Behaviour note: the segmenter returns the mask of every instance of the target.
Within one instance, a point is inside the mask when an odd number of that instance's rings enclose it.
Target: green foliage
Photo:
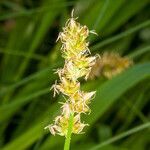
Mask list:
[[[60,45],[55,43],[58,35],[62,27],[66,20],[70,15],[72,8],[75,8],[75,15],[79,17],[79,21],[83,24],[87,25],[90,29],[95,29],[99,36],[91,36],[90,41],[90,48],[92,52],[101,54],[106,51],[115,51],[134,60],[133,66],[125,71],[109,80],[99,77],[93,80],[89,80],[82,83],[85,90],[97,90],[96,96],[90,105],[91,109],[91,114],[83,117],[85,121],[91,125],[86,128],[84,135],[73,135],[71,145],[71,150],[92,150],[96,149],[105,150],[143,150],[148,149],[150,136],[149,129],[150,126],[149,119],[150,78],[150,47],[149,43],[150,39],[150,4],[148,0],[75,0],[71,1],[63,0],[39,0],[35,1],[31,0],[22,0],[18,1],[14,0],[2,0],[0,3],[0,101],[0,149],[5,150],[21,150],[25,149],[38,150],[63,150],[64,138],[57,136],[52,136],[49,132],[44,130],[45,126],[52,122],[54,117],[59,113],[59,106],[58,101],[63,101],[62,97],[57,97],[53,98],[53,92],[49,90],[51,86],[55,81],[57,75],[53,73],[55,69],[63,65],[63,61],[61,57]]]

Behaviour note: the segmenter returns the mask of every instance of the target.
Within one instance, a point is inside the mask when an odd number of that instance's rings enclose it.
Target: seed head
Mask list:
[[[95,94],[95,91],[91,92],[87,92],[81,91],[80,86],[79,78],[83,77],[84,79],[88,79],[92,66],[95,64],[97,56],[88,56],[90,55],[90,51],[88,47],[89,43],[87,41],[87,37],[88,37],[90,33],[95,33],[92,31],[90,32],[86,25],[83,26],[79,24],[73,16],[73,11],[70,19],[66,22],[65,27],[64,27],[62,32],[60,32],[57,41],[61,40],[62,44],[61,48],[62,56],[65,60],[65,63],[63,68],[61,68],[57,69],[56,73],[57,73],[60,79],[60,81],[56,81],[54,85],[52,87],[54,90],[54,96],[57,94],[62,93],[67,101],[60,104],[62,104],[61,111],[61,115],[57,116],[54,120],[54,124],[47,126],[46,129],[48,128],[53,135],[58,134],[62,136],[66,136],[67,134],[70,114],[74,114],[73,121],[73,128],[72,133],[77,134],[83,133],[82,131],[85,126],[87,126],[87,124],[82,123],[80,118],[81,114],[85,114],[90,112],[89,104],[93,98]]]
[[[98,58],[97,59],[95,65],[93,66],[89,76],[89,78],[93,79],[93,78],[101,76],[101,75],[109,79],[116,75],[120,73],[129,67],[133,64],[132,60],[128,59],[130,58],[125,57],[121,57],[118,53],[110,52],[105,52],[101,57],[101,58],[96,57]]]

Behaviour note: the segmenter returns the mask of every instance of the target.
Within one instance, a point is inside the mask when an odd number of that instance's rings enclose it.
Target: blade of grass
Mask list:
[[[142,0],[144,1],[138,0],[134,0],[130,1],[125,1],[125,3],[122,8],[121,6],[120,9],[117,11],[116,12],[112,18],[103,29],[101,34],[107,35],[113,32],[117,29],[122,25],[126,23],[129,19],[135,15],[140,12],[140,10],[147,6],[149,2],[149,0]]]
[[[110,80],[105,83],[104,83],[102,87],[101,86],[97,89],[97,93],[95,98],[95,102],[94,100],[91,105],[92,109],[91,113],[91,117],[86,118],[87,122],[93,123],[97,118],[99,118],[106,109],[111,106],[114,101],[126,91],[130,88],[140,80],[145,79],[145,78],[150,76],[150,63],[148,63],[144,65],[144,64],[137,65],[129,69],[123,73],[115,77],[111,80]],[[138,73],[138,78],[137,76]],[[136,75],[136,79],[135,77]],[[108,93],[109,91],[109,95]]]
[[[131,119],[135,116],[133,115],[137,115],[143,123],[149,122],[148,121],[148,120],[140,110],[139,111],[138,105],[136,102],[134,106],[130,101],[126,101],[126,105],[131,109],[131,115],[129,115],[129,118],[126,122],[124,126],[126,126],[123,128],[127,128],[125,127],[127,126],[131,123],[129,122],[133,120]]]
[[[83,19],[83,24],[85,24],[90,28],[92,29],[93,25],[93,22],[96,22],[100,15],[102,14],[104,15],[103,16],[100,23],[99,24],[96,29],[96,32],[99,33],[102,29],[113,16],[118,9],[124,4],[125,0],[117,1],[109,0],[109,4],[108,2],[107,7],[104,12],[104,14],[103,11],[104,5],[106,4],[106,0],[100,0],[102,1],[98,1],[93,5],[95,6],[90,7],[89,12],[88,10],[88,15],[86,12]]]
[[[109,3],[108,1],[107,6],[104,12],[104,14],[100,22],[99,23],[99,24],[96,29],[97,32],[101,35],[103,35],[100,33],[103,33],[103,28],[105,28],[105,27],[108,23],[109,21],[113,19],[114,15],[118,10],[124,6],[124,3],[127,1],[123,0],[119,1],[109,0]],[[100,14],[99,15],[103,13],[103,9]],[[103,1],[106,3],[106,0]]]
[[[58,68],[56,67],[60,66],[61,63],[57,63],[53,65],[55,66],[51,67],[51,66],[44,69],[33,74],[28,76],[28,77],[25,78],[20,81],[17,82],[13,84],[8,86],[9,87],[3,87],[0,92],[0,96],[1,96],[9,92],[10,91],[15,89],[18,88],[18,87],[28,83],[35,80],[38,80],[44,76],[48,76],[48,74],[51,74],[53,69]]]
[[[140,131],[141,131],[147,128],[150,128],[150,122],[143,124],[131,129],[116,136],[115,136],[108,140],[103,142],[98,145],[94,147],[89,149],[90,150],[97,150],[102,147],[108,145],[121,139],[128,136]]]
[[[46,94],[50,92],[50,88],[46,88],[46,89],[41,90],[34,93],[30,95],[20,98],[19,98],[15,100],[13,101],[15,102],[11,102],[7,104],[1,106],[0,109],[0,114],[4,114],[2,115],[0,115],[0,120],[3,121],[14,115],[14,114],[19,108],[27,103],[32,100],[37,100],[34,98],[36,98],[42,95]]]
[[[46,12],[45,13],[49,11],[53,11],[51,8],[50,10],[51,6],[41,6],[43,7],[29,9],[25,9],[15,12],[9,12],[1,15],[0,17],[0,21],[11,19],[18,19],[18,17],[27,17],[33,15],[38,15],[40,13]],[[59,3],[59,2],[54,3],[53,8],[56,9],[57,9],[68,6],[72,6],[75,2],[74,1],[71,1],[67,2],[63,2]]]
[[[109,2],[109,0],[106,0],[103,7],[102,8],[99,13],[99,15],[95,23],[94,24],[92,29],[96,30],[102,19],[108,6]]]
[[[29,56],[33,55],[32,54],[37,48],[41,42],[50,26],[50,24],[51,26],[53,22],[57,15],[60,13],[61,9],[60,9],[56,11],[51,11],[47,12],[44,14],[43,15],[43,19],[42,17],[41,23],[37,31],[31,44],[29,50],[27,54]],[[19,79],[23,74],[30,60],[29,57],[25,59],[22,63],[19,68],[18,73],[16,77],[16,79]],[[54,10],[53,6],[51,9]]]
[[[128,29],[128,30],[123,32],[119,34],[109,38],[91,47],[92,51],[96,51],[102,47],[107,45],[118,40],[130,35],[131,34],[132,34],[141,29],[146,27],[150,26],[150,20],[148,20],[136,26],[131,28],[132,29]]]
[[[132,59],[133,59],[138,57],[145,53],[150,51],[150,45],[146,46],[142,48],[136,50],[127,56]]]
[[[45,111],[44,112],[42,117],[38,118],[39,119],[39,123],[37,124],[33,124],[33,126],[31,127],[20,136],[9,143],[4,148],[3,146],[2,150],[16,150],[16,148],[17,146],[17,149],[22,150],[26,149],[26,148],[37,140],[41,138],[45,133],[46,135],[46,132],[44,132],[44,127],[48,124],[49,120],[49,117],[46,116],[50,116],[53,117],[54,113],[55,110],[59,108],[55,105],[54,105],[50,107],[51,108]],[[11,143],[12,142],[14,143]]]
[[[25,52],[15,51],[14,50],[12,51],[13,50],[9,51],[11,50],[8,51],[0,49],[0,53],[11,55],[13,55],[23,57],[28,57]],[[32,54],[30,57],[30,59],[40,60],[40,61],[44,60],[45,57],[37,54]]]
[[[22,80],[10,85],[6,87],[3,87],[0,92],[0,96],[1,96],[11,91],[12,90],[13,90],[20,86],[32,81],[36,80],[36,79],[41,77],[49,73],[50,68],[46,68],[41,71],[39,71],[34,74],[30,75],[27,77],[23,79]]]
[[[4,51],[15,50],[24,50],[26,49],[28,44],[27,45],[30,36],[31,36],[33,29],[34,25],[33,20],[29,19],[31,18],[27,18],[25,19],[16,20],[15,22],[15,25],[12,31],[13,32],[10,32],[8,40]],[[14,81],[14,76],[16,76],[16,74],[14,74],[18,68],[19,65],[21,60],[19,57],[13,56],[11,54],[11,56],[5,53],[3,57],[2,58],[2,67],[1,80],[3,81],[10,82]],[[30,32],[28,35],[27,32],[30,27]],[[19,42],[16,41],[18,41],[18,37],[20,37],[19,40]]]

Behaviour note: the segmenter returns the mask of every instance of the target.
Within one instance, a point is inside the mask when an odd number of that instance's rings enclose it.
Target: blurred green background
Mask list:
[[[61,58],[60,43],[55,42],[59,33],[67,20],[70,16],[71,10],[75,8],[75,16],[79,17],[78,21],[82,24],[88,26],[90,30],[94,29],[99,35],[89,37],[91,51],[93,55],[97,53],[101,54],[106,51],[111,52],[117,52],[123,56],[127,56],[134,61],[134,65],[120,74],[109,80],[101,77],[86,82],[82,80],[83,89],[88,91],[97,90],[96,98],[91,102],[91,114],[84,116],[83,120],[91,125],[85,129],[86,134],[80,135],[73,135],[71,143],[71,150],[149,150],[150,148],[150,69],[150,0],[55,0],[1,0],[0,3],[0,150],[63,150],[64,137],[57,136],[53,136],[43,128],[51,123],[59,111],[60,104],[57,103],[62,97],[53,98],[53,92],[49,89],[58,77],[57,75],[53,73],[56,68],[63,66],[63,59]]]

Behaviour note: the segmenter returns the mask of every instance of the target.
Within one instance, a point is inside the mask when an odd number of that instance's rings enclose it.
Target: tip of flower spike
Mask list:
[[[91,33],[98,36],[98,35],[95,30],[90,30],[90,34]]]
[[[71,18],[74,18],[74,9],[72,9],[71,16]]]
[[[72,9],[71,14],[71,18],[76,20],[78,17],[74,18],[74,15],[75,9]]]

